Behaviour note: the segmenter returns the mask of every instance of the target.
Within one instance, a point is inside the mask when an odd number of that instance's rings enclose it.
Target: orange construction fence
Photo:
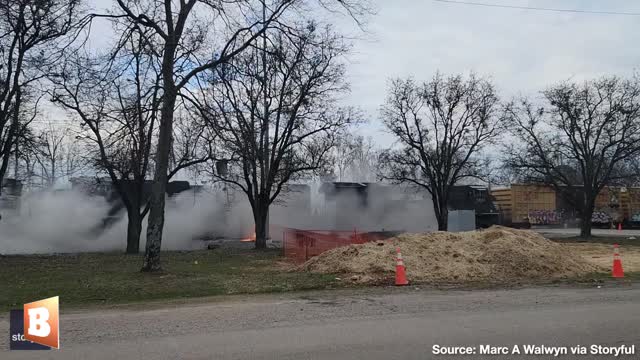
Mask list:
[[[355,230],[351,231],[319,230],[306,230],[287,228],[283,230],[283,242],[284,256],[299,262],[303,262],[328,250],[339,247],[354,244],[362,244],[370,241],[383,240],[392,237],[399,232],[362,232],[360,233]]]

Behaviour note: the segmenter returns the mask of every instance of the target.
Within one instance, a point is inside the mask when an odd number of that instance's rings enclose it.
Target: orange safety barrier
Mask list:
[[[370,241],[383,240],[392,237],[399,232],[374,232],[360,233],[355,230],[351,231],[319,230],[305,230],[288,228],[283,230],[283,242],[284,256],[299,262],[303,262],[328,250],[339,247],[354,244],[362,244]]]

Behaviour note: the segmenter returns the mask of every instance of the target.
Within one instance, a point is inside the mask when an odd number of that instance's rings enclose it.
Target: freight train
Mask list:
[[[500,223],[508,226],[525,227],[533,225],[556,226],[573,226],[579,224],[580,220],[579,212],[557,192],[551,186],[526,184],[513,184],[507,188],[495,188],[491,190],[491,194],[494,199],[500,214]],[[620,224],[626,227],[640,227],[640,188],[634,187],[605,187],[597,196],[591,221],[594,226],[601,227],[610,227]]]

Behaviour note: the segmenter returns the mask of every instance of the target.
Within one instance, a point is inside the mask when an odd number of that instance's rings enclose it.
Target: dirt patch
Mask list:
[[[586,261],[599,266],[606,268],[610,270],[612,265],[613,257],[613,249],[612,245],[606,244],[582,243],[573,243],[563,245],[575,253],[580,255]],[[640,246],[626,246],[622,245],[620,249],[621,258],[624,270],[627,272],[640,272]]]
[[[579,255],[573,253],[571,248],[551,241],[532,231],[511,229],[504,227],[495,226],[486,230],[458,233],[438,232],[422,234],[403,234],[386,241],[347,246],[328,251],[304,263],[300,269],[320,273],[347,274],[343,278],[350,281],[364,283],[388,282],[394,277],[396,246],[401,248],[410,281],[438,284],[482,281],[501,283],[525,280],[540,280],[576,277],[603,270],[599,265],[586,260]]]

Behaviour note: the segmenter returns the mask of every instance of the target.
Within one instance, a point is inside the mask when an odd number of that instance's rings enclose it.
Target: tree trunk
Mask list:
[[[438,228],[439,231],[447,231],[448,227],[448,209],[446,203],[444,204],[445,205],[434,202],[434,206]]]
[[[163,105],[156,157],[156,166],[150,198],[150,205],[144,261],[142,271],[148,272],[161,271],[160,256],[162,236],[164,224],[165,208],[165,198],[168,173],[169,148],[170,148],[173,111],[173,101],[169,107]]]
[[[586,239],[591,238],[592,221],[591,221],[595,206],[595,199],[597,196],[599,191],[593,189],[589,186],[585,186],[583,189],[583,207],[581,210],[582,219],[581,220],[580,233],[580,237]]]
[[[256,249],[266,249],[266,242],[268,235],[267,226],[268,228],[268,213],[269,209],[267,205],[267,207],[257,207],[257,211],[254,211],[255,233],[256,237],[255,246]]]
[[[11,158],[10,150],[11,144],[13,141],[15,131],[15,120],[11,125],[6,138],[2,149],[0,149],[0,194],[2,189],[2,184],[5,178],[8,168],[9,163]]]
[[[11,116],[11,122],[3,145],[0,149],[0,192],[1,194],[2,184],[5,178],[11,156],[10,150],[18,131],[21,100],[21,89],[18,87],[15,94],[13,109]],[[18,79],[20,72],[17,72],[14,76],[14,83],[16,87],[18,84]],[[19,57],[17,69],[21,69],[23,53]],[[9,120],[6,116],[4,120]]]
[[[147,232],[145,255],[142,270],[146,272],[161,271],[160,254],[165,212],[165,198],[168,176],[169,156],[172,136],[174,109],[177,93],[173,71],[175,48],[175,44],[167,44],[163,58],[162,71],[164,89],[163,96],[156,156],[156,164],[150,199],[150,207]]]
[[[438,223],[438,230],[441,231],[447,231],[448,229],[448,211],[445,207],[445,209],[441,211],[439,218],[437,219]]]
[[[140,247],[140,238],[142,226],[142,218],[140,214],[139,209],[131,208],[133,209],[127,209],[128,216],[127,237],[127,243],[126,254],[138,254]]]
[[[592,224],[591,220],[593,212],[593,206],[583,210],[582,215],[580,231],[580,237],[584,239],[587,239],[591,237]]]

